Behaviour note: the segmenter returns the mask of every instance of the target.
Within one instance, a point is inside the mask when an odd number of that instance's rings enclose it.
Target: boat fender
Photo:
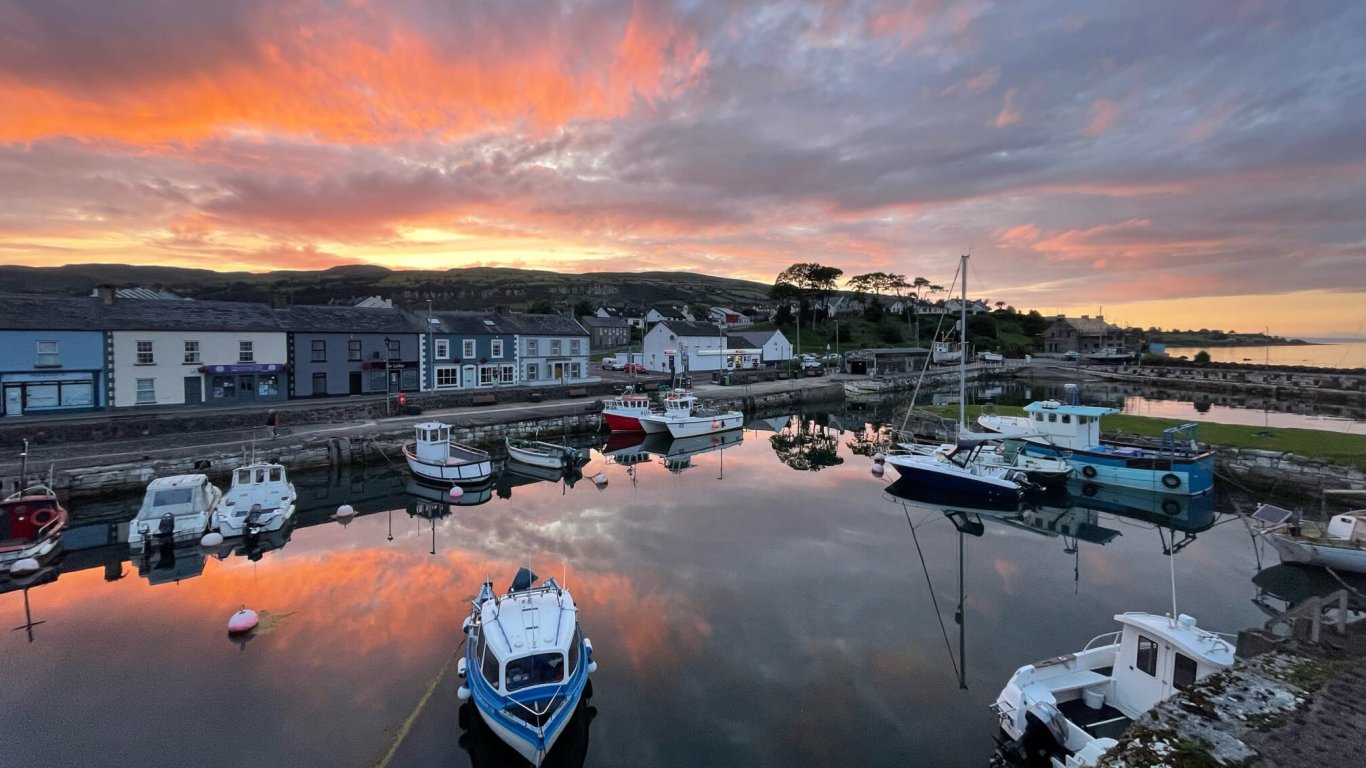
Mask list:
[[[250,631],[256,627],[259,623],[259,616],[255,611],[243,608],[231,616],[228,623],[228,628],[229,634],[234,635],[242,634]]]
[[[457,666],[457,671],[458,675],[462,680],[466,678],[467,672],[467,661],[465,657],[461,657],[458,661]]]
[[[450,498],[455,499],[460,499],[464,494],[463,490],[460,486],[456,485],[450,489],[449,494]]]
[[[1082,467],[1082,473],[1085,477],[1089,478],[1093,478],[1097,476],[1097,471],[1094,466],[1088,464]]]
[[[1167,499],[1162,502],[1161,508],[1164,514],[1171,516],[1177,515],[1180,511],[1180,506],[1174,499]]]
[[[1098,492],[1098,487],[1092,483],[1087,483],[1083,485],[1082,490],[1083,495],[1087,497],[1094,497]]]
[[[1180,477],[1173,473],[1167,473],[1162,478],[1163,485],[1169,488],[1177,488],[1181,485],[1181,481]]]
[[[201,538],[201,546],[213,548],[222,545],[224,538],[221,533],[214,531],[210,531]]]
[[[876,452],[872,457],[875,462],[880,463],[884,462],[886,458],[885,453],[881,452]]]
[[[35,558],[23,558],[12,563],[9,570],[12,575],[21,576],[31,574],[39,570],[40,566],[38,562]]]
[[[472,624],[473,622],[472,617],[466,616],[462,624],[462,632],[467,635],[470,633]]]
[[[339,518],[345,518],[354,516],[356,513],[353,507],[348,504],[341,504],[336,511],[335,516]]]
[[[457,692],[458,699],[462,702],[468,701],[470,698],[470,688],[466,685],[460,685]]]
[[[55,512],[49,508],[41,508],[33,514],[33,524],[40,526],[46,525],[53,520],[56,516]]]
[[[881,464],[874,464],[871,468],[871,472],[873,476],[877,477],[881,477],[884,472],[884,466]]]
[[[583,641],[585,649],[585,657],[587,661],[587,672],[591,674],[597,671],[597,664],[593,657],[593,648],[591,639],[585,637]]]

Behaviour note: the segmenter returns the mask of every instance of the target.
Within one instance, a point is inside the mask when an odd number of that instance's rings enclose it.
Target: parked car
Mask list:
[[[623,365],[620,361],[613,357],[609,357],[601,359],[601,366],[603,370],[623,370]]]
[[[645,373],[646,371],[645,367],[641,364],[637,363],[627,363],[622,366],[621,370],[628,373],[641,374]]]

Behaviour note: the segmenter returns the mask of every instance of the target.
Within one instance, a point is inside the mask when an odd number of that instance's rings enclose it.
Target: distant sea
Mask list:
[[[1239,347],[1167,347],[1166,353],[1174,357],[1185,355],[1189,359],[1202,350],[1208,352],[1212,362],[1224,362],[1331,368],[1366,368],[1366,340],[1356,339],[1306,339],[1315,343],[1310,345],[1243,346]]]

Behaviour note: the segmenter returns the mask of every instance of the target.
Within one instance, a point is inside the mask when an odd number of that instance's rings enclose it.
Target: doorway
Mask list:
[[[202,382],[202,378],[197,376],[193,377],[188,376],[184,378],[184,402],[188,405],[197,405],[202,403],[202,395],[203,389]]]
[[[23,414],[23,391],[21,387],[10,386],[4,388],[5,415],[10,416],[18,416]]]

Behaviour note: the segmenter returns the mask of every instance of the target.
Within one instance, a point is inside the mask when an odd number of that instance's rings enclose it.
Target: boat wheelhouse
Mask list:
[[[47,485],[35,485],[13,493],[0,502],[0,565],[8,566],[20,560],[31,558],[37,559],[49,554],[59,545],[61,532],[67,524],[68,514],[59,502],[55,492]]]
[[[415,439],[405,443],[402,450],[409,467],[416,479],[440,485],[465,484],[477,484],[489,481],[493,473],[493,462],[488,452],[455,442],[451,436],[451,425],[439,422],[426,422],[415,425]]]
[[[589,674],[596,670],[591,641],[582,635],[576,606],[567,589],[552,578],[535,587],[536,575],[526,568],[521,568],[504,596],[495,595],[491,582],[485,582],[474,601],[472,613],[464,622],[466,652],[458,663],[458,672],[465,682],[459,689],[460,700],[472,700],[480,716],[498,736],[536,766],[543,761],[572,716],[587,686]]]
[[[204,474],[184,474],[154,479],[148,486],[139,513],[129,524],[128,541],[131,551],[138,552],[147,547],[168,542],[197,542],[210,527],[211,521],[223,494]]]
[[[225,537],[248,535],[278,531],[294,516],[297,494],[292,483],[288,481],[285,468],[277,463],[256,463],[237,468],[233,474],[231,486],[223,498],[213,516],[213,526]]]
[[[1184,614],[1175,619],[1150,613],[1132,612],[1114,616],[1122,629],[1095,638],[1080,651],[1026,665],[1016,670],[991,707],[1009,741],[1001,746],[1008,757],[1046,754],[1053,768],[1074,768],[1097,765],[1103,754],[1114,745],[1128,725],[1161,702],[1203,678],[1232,666],[1234,659],[1233,637],[1198,628],[1195,619]]]
[[[652,410],[651,400],[648,394],[628,389],[616,397],[603,401],[602,416],[610,431],[617,432],[644,431],[639,418],[643,415],[648,415]]]
[[[669,433],[668,423],[673,420],[684,419],[692,416],[693,410],[698,404],[697,398],[690,390],[682,389],[675,389],[664,397],[661,402],[662,410],[637,415],[641,430],[648,434],[663,433]]]
[[[1197,424],[1187,423],[1166,428],[1160,441],[1133,440],[1129,441],[1101,440],[1100,417],[1120,412],[1114,408],[1061,403],[1055,400],[1035,401],[1025,406],[1026,416],[1005,416],[986,410],[977,418],[979,426],[1007,437],[1018,437],[1026,441],[1025,449],[1028,454],[1067,458],[1076,468],[1075,475],[1088,482],[1169,493],[1195,495],[1211,491],[1214,480],[1214,453],[1199,446],[1196,440]]]

